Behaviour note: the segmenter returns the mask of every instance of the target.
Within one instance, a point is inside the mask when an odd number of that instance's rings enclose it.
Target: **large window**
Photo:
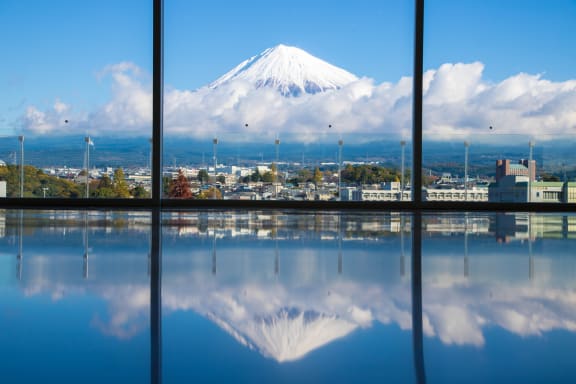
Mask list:
[[[150,139],[152,132],[152,87],[152,7],[150,2],[98,0],[75,2],[59,0],[43,1],[24,0],[20,1],[3,1],[0,7],[0,41],[4,53],[0,65],[0,161],[1,192],[6,197],[45,198],[115,198],[148,197],[150,187]]]
[[[411,119],[413,3],[404,1],[371,2],[293,1],[283,3],[252,0],[245,2],[216,1],[200,4],[179,0],[166,0],[165,7],[164,193],[168,198],[306,201],[312,200],[351,201],[379,200],[394,201],[410,199],[410,185]]]
[[[573,106],[576,95],[575,44],[572,38],[572,28],[576,10],[574,2],[564,1],[551,2],[539,1],[524,2],[480,1],[443,1],[431,0],[426,2],[425,25],[423,120],[424,149],[423,156],[424,194],[428,200],[444,200],[536,203],[574,203],[570,195],[576,170],[576,156],[573,150],[576,119]]]
[[[80,205],[111,198],[109,204],[188,205],[193,200],[271,201],[269,206],[324,201],[358,206],[379,203],[424,207],[444,202],[485,203],[574,203],[576,199],[573,102],[576,94],[571,24],[576,12],[573,2],[531,2],[528,6],[492,1],[426,1],[410,1],[364,2],[292,1],[283,5],[254,0],[238,4],[224,0],[200,4],[180,0],[130,1],[89,1],[71,5],[63,0],[47,3],[5,1],[0,9],[1,46],[9,53],[0,65],[0,196],[11,198],[36,198],[34,204],[59,204],[59,199],[74,199]],[[418,43],[420,27],[425,25],[423,49]],[[425,10],[425,24],[416,16]]]

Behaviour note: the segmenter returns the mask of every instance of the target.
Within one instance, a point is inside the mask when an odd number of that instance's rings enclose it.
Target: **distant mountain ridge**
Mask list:
[[[252,84],[257,88],[269,87],[278,90],[282,95],[295,97],[305,94],[313,94],[329,90],[339,89],[352,82],[358,80],[357,76],[345,70],[328,63],[312,55],[301,49],[280,44],[246,60],[208,86],[213,89],[217,88],[236,80],[243,80]]]

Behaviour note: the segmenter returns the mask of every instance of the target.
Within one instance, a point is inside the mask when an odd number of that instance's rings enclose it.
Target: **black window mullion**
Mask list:
[[[419,207],[422,202],[422,134],[423,86],[423,45],[424,23],[424,0],[415,0],[415,25],[414,48],[413,89],[413,109],[412,113],[413,117],[413,128],[412,132],[413,150],[412,178],[411,182],[412,198],[415,207]]]
[[[152,107],[153,111],[152,122],[152,167],[151,171],[152,187],[152,201],[155,206],[160,206],[162,195],[162,152],[163,130],[163,50],[164,41],[163,24],[163,10],[164,0],[153,0],[153,87],[152,91],[153,95]]]

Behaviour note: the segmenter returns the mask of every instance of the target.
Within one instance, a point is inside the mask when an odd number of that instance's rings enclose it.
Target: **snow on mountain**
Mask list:
[[[355,75],[315,57],[299,48],[282,45],[267,49],[258,55],[246,60],[224,75],[209,85],[209,88],[216,88],[235,80],[243,80],[253,84],[256,88],[267,87],[276,88],[283,96],[298,96],[305,93],[312,94],[334,89],[338,89],[358,79]]]
[[[213,314],[208,314],[208,317],[235,338],[238,342],[252,349],[256,349],[265,356],[272,358],[279,362],[296,361],[310,352],[337,339],[341,338],[358,328],[358,324],[353,323],[334,314],[326,314],[311,310],[302,310],[298,308],[282,308],[275,313],[254,317],[252,321],[231,323]]]

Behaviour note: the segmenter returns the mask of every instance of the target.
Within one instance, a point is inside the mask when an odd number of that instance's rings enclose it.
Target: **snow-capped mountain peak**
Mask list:
[[[281,308],[277,312],[255,317],[248,321],[229,322],[213,313],[207,313],[208,317],[242,344],[280,362],[295,361],[312,351],[349,334],[359,327],[358,325],[335,314],[322,313],[312,310],[304,310],[295,308]]]
[[[333,89],[338,89],[358,79],[355,75],[313,56],[301,49],[280,44],[246,60],[208,86],[215,89],[236,79],[251,82],[256,88],[271,87],[276,89],[285,96],[298,96],[305,93],[312,94]]]

